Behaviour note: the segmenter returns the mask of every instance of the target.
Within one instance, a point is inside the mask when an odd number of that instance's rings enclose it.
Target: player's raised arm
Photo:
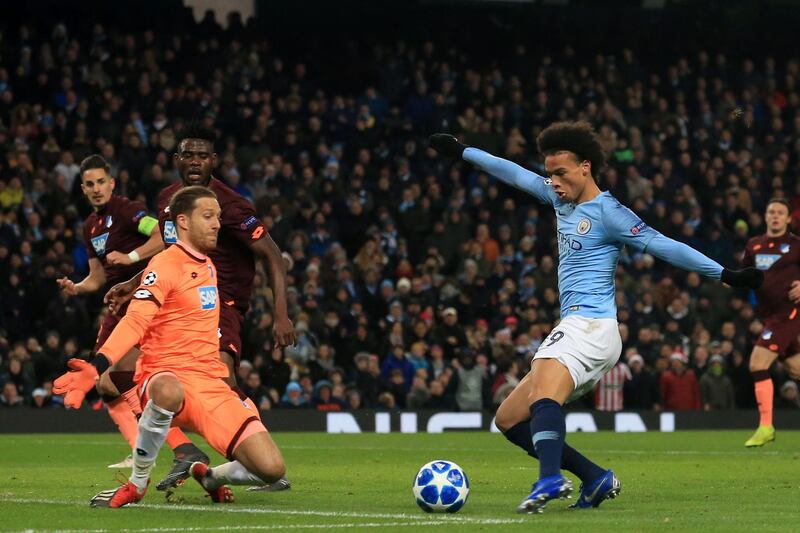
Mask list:
[[[93,257],[89,259],[89,273],[80,283],[75,283],[71,280],[65,277],[57,280],[58,285],[63,292],[69,296],[73,296],[95,292],[101,288],[106,282],[106,277],[104,269],[99,259]]]
[[[447,156],[462,158],[506,183],[534,196],[546,204],[553,205],[557,197],[555,193],[549,184],[547,178],[525,169],[515,163],[492,155],[479,149],[467,146],[461,143],[452,135],[440,133],[429,136],[429,141],[431,146],[440,153]]]
[[[647,226],[635,213],[612,198],[611,202],[603,206],[603,223],[610,236],[617,241],[643,252],[649,253],[673,265],[686,270],[695,272],[714,279],[718,279],[734,287],[759,288],[763,282],[763,273],[755,268],[749,267],[739,270],[730,270],[684,243],[676,241]]]

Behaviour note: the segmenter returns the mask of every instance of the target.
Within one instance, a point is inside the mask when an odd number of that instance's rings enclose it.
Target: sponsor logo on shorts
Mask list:
[[[198,289],[200,297],[201,309],[206,310],[215,308],[217,303],[217,288],[213,286],[207,286],[203,287],[199,287]]]
[[[168,244],[173,244],[177,242],[177,232],[175,227],[173,221],[170,220],[165,222],[164,227],[164,242]]]
[[[592,225],[590,219],[582,219],[577,226],[577,233],[581,235],[587,234],[590,230]]]
[[[94,250],[97,255],[105,255],[106,251],[106,246],[109,234],[108,232],[105,233],[92,238],[91,241]]]
[[[150,271],[143,277],[142,281],[142,285],[147,286],[153,285],[157,280],[157,275],[155,271]]]
[[[249,229],[256,224],[257,224],[258,220],[255,216],[251,216],[246,219],[240,224],[240,229],[245,230]]]
[[[632,227],[630,231],[632,235],[636,235],[646,228],[647,227],[645,222],[641,221],[639,221],[636,225]]]

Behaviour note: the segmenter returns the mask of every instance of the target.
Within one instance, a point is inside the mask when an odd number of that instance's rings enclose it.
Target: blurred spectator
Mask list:
[[[681,352],[676,352],[669,356],[670,369],[661,374],[661,404],[663,409],[667,411],[686,410],[700,410],[701,403],[699,386],[694,371],[688,368],[688,358]]]
[[[660,407],[660,401],[659,384],[657,376],[648,368],[645,365],[643,357],[639,353],[634,353],[627,356],[627,362],[631,374],[629,380],[625,381],[623,387],[624,409],[651,409],[655,407]]]
[[[308,407],[308,400],[305,395],[303,389],[299,383],[292,381],[286,387],[285,392],[281,399],[280,408],[303,408]]]
[[[601,411],[622,411],[624,404],[624,384],[632,379],[631,372],[625,363],[621,362],[617,362],[615,366],[600,379],[595,389],[595,407]]]
[[[778,407],[795,409],[800,407],[800,395],[797,383],[793,381],[787,381],[780,387],[779,394]]]
[[[734,391],[733,384],[729,376],[725,375],[725,359],[720,355],[715,355],[710,358],[709,370],[702,375],[699,382],[701,394],[701,399],[704,411],[733,409],[735,405]]]
[[[11,382],[6,382],[3,386],[0,396],[0,406],[5,407],[19,407],[24,405],[24,399],[19,393],[16,386]]]

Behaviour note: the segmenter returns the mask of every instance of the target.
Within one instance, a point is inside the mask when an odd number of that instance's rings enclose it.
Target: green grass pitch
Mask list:
[[[591,511],[567,510],[568,501],[552,501],[541,515],[518,515],[513,511],[536,477],[538,464],[497,434],[480,433],[331,435],[315,433],[284,433],[273,435],[284,453],[293,490],[280,493],[247,493],[244,487],[234,487],[237,502],[227,505],[214,505],[191,479],[167,502],[163,494],[152,489],[140,505],[117,510],[89,508],[88,499],[99,491],[116,486],[115,473],[105,466],[121,459],[127,451],[119,434],[0,435],[0,531],[271,531],[423,531],[446,532],[479,531],[800,531],[800,432],[778,431],[778,440],[761,449],[744,449],[743,443],[750,433],[738,431],[692,432],[611,434],[569,434],[569,442],[601,465],[612,467],[623,482],[621,496]],[[433,459],[448,459],[461,465],[470,479],[471,492],[464,510],[454,515],[427,515],[416,507],[411,492],[412,479],[421,465]],[[159,457],[153,484],[169,469],[172,453],[166,448]],[[213,464],[223,461],[214,454]]]

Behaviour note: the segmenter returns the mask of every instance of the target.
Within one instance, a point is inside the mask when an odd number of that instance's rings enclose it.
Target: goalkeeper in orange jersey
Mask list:
[[[200,433],[215,450],[231,461],[213,469],[200,462],[192,464],[191,472],[215,502],[233,502],[233,495],[226,484],[266,485],[278,480],[286,473],[283,459],[252,404],[243,401],[223,380],[229,371],[219,358],[218,330],[219,310],[215,267],[206,254],[215,248],[220,225],[220,208],[214,193],[205,187],[191,186],[178,191],[170,202],[170,214],[177,231],[178,242],[151,260],[125,316],[91,363],[75,359],[68,361],[70,371],[56,380],[53,392],[65,395],[65,405],[79,405],[102,373],[136,344],[142,346],[135,377],[144,410],[139,421],[132,476],[128,482],[118,488],[98,493],[91,501],[91,506],[116,508],[142,500],[146,492],[151,471],[171,425]]]

